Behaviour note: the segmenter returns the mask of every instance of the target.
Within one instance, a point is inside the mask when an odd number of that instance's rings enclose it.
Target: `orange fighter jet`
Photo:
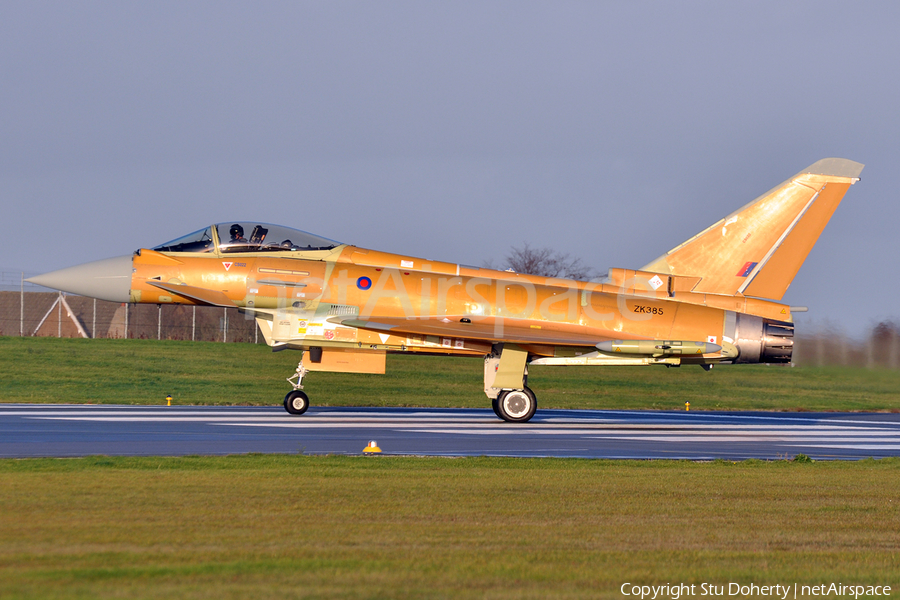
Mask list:
[[[283,405],[290,414],[303,414],[310,404],[301,384],[309,371],[384,373],[386,354],[407,352],[478,357],[484,359],[484,390],[499,418],[513,422],[529,421],[537,408],[535,393],[527,386],[528,365],[698,365],[707,370],[719,363],[786,363],[791,361],[793,329],[791,307],[779,302],[849,186],[858,181],[863,164],[835,158],[821,160],[638,270],[614,268],[601,281],[576,281],[480,268],[359,248],[286,227],[253,222],[216,224],[150,249],[140,249],[128,256],[97,261],[31,278],[33,283],[91,297],[119,302],[235,307],[254,318],[272,350],[297,349],[301,358]]]

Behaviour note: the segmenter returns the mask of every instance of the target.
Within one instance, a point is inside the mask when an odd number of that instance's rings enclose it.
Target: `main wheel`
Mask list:
[[[499,394],[497,398],[495,398],[491,399],[491,402],[493,411],[497,417],[502,419],[503,418],[500,412],[499,405]]]
[[[526,387],[522,390],[511,390],[502,392],[498,397],[497,406],[497,412],[501,419],[510,422],[526,422],[530,420],[535,413],[537,406],[536,398],[533,392]]]
[[[284,401],[284,407],[287,412],[294,415],[300,415],[306,412],[309,407],[309,399],[306,393],[300,390],[295,390],[286,394]]]

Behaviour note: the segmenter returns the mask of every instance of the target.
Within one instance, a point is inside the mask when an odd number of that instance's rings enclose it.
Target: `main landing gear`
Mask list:
[[[491,400],[492,408],[497,417],[507,422],[522,423],[529,421],[536,413],[537,403],[535,394],[527,385],[527,352],[513,345],[496,344],[491,354],[485,357],[484,374],[484,392]]]
[[[287,412],[294,415],[301,415],[306,412],[310,405],[308,395],[302,391],[302,382],[303,378],[309,371],[303,366],[302,357],[298,365],[295,374],[286,379],[292,385],[293,390],[286,395],[284,399],[284,407]],[[296,382],[292,381],[296,378]]]

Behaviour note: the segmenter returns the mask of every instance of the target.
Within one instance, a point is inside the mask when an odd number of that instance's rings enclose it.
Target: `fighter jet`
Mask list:
[[[791,361],[795,309],[780,300],[849,187],[858,180],[864,165],[849,160],[830,158],[819,161],[639,269],[611,268],[603,280],[578,281],[482,268],[366,249],[283,226],[241,221],[211,225],[158,246],[37,276],[28,281],[63,291],[115,302],[200,305],[236,308],[255,320],[272,350],[298,350],[300,359],[283,406],[293,415],[303,414],[311,404],[302,383],[310,371],[384,373],[387,352],[479,357],[484,360],[484,391],[497,417],[508,422],[528,422],[537,408],[536,394],[527,385],[528,365],[696,365],[708,370],[717,364],[786,363]]]

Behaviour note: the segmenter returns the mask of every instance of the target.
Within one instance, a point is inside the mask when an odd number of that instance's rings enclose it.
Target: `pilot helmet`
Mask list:
[[[230,237],[235,238],[243,237],[244,230],[242,226],[238,224],[233,224],[230,229]]]

